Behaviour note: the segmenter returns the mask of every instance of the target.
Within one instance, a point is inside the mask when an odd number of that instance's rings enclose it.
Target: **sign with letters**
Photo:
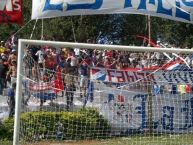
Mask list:
[[[155,132],[171,132],[176,133],[193,132],[193,94],[183,95],[175,94],[177,95],[171,94],[161,94],[152,96],[152,108],[148,107],[148,94],[139,91],[135,92],[107,87],[102,86],[103,90],[101,93],[101,100],[100,104],[103,104],[100,110],[104,117],[112,124],[113,128],[117,131],[119,130],[123,132],[123,129],[127,133],[137,133],[146,131],[148,128],[149,111],[152,112],[152,120],[153,128]]]
[[[23,23],[22,7],[22,0],[1,0],[0,3],[0,23],[19,23],[19,24]]]
[[[185,22],[192,23],[193,19],[192,12],[193,14],[193,1],[191,0],[83,0],[33,0],[32,17],[32,19],[58,17],[62,16],[81,15],[105,14],[120,13],[146,14],[151,14],[149,15],[156,16],[171,19]]]
[[[161,70],[156,72],[150,71],[141,71],[143,70],[135,71],[127,71],[110,69],[100,68],[91,68],[90,73],[90,79],[93,80],[97,80],[105,82],[120,83],[131,83],[139,81],[144,83],[159,84],[193,84],[193,71],[167,71]]]

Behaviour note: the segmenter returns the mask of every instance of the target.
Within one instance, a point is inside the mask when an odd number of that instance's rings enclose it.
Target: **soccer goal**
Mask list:
[[[25,145],[74,144],[80,145],[87,144],[104,144],[108,145],[112,144],[147,145],[188,145],[193,143],[193,74],[192,70],[193,66],[193,50],[189,49],[160,48],[129,46],[107,45],[62,42],[19,39],[16,97],[16,104],[14,124],[14,137],[13,144],[17,145],[21,144]],[[50,49],[54,47],[58,53],[57,55],[65,55],[66,51],[71,50],[78,49],[79,53],[70,60],[66,59],[62,59],[51,69],[47,67],[40,65],[28,52],[30,45],[38,49],[45,46]],[[76,66],[72,65],[73,58],[77,58],[78,62]],[[89,70],[88,74],[84,75],[81,73],[85,70]],[[48,57],[44,55],[44,60]]]

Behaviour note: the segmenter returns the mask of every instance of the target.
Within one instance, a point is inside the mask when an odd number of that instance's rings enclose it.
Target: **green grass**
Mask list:
[[[105,145],[193,145],[193,135],[164,135],[160,136],[145,136],[138,137],[140,136],[134,137],[130,137],[120,138],[109,140],[107,144]]]
[[[58,142],[50,141],[52,142],[46,141],[45,141],[34,143],[31,144],[31,143],[25,145],[193,145],[193,134],[189,135],[188,134],[186,135],[169,135],[151,136],[143,136],[127,137],[117,138],[104,140],[100,140],[88,141],[90,140],[82,141],[66,141]],[[4,141],[0,141],[0,145],[12,145],[12,142]]]

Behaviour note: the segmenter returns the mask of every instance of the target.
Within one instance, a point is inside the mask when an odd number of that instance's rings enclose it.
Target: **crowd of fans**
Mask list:
[[[15,81],[16,83],[17,66],[17,37],[16,39],[13,35],[5,44],[2,40],[0,46],[0,93],[2,96],[3,90],[3,89],[9,86],[8,82],[9,83],[10,81],[10,87]]]
[[[129,52],[125,51],[109,50],[97,50],[73,48],[60,48],[45,46],[40,47],[34,46],[29,46],[25,49],[25,53],[23,57],[25,72],[25,76],[35,81],[43,80],[41,81],[48,81],[54,73],[48,73],[51,71],[55,73],[59,67],[64,74],[68,74],[69,76],[63,78],[64,80],[67,98],[67,104],[72,104],[73,100],[73,93],[68,93],[75,91],[77,87],[76,86],[80,87],[80,92],[86,92],[87,85],[87,81],[89,77],[89,67],[103,67],[109,69],[115,69],[122,70],[130,68],[149,68],[155,66],[161,66],[167,62],[168,60],[167,56],[161,53],[156,52],[152,53],[147,52],[143,53]],[[1,41],[0,52],[1,55],[0,60],[0,94],[2,94],[4,88],[11,86],[16,82],[17,66],[17,39],[14,35],[6,42]],[[77,80],[74,80],[74,78],[70,78],[71,75],[79,77],[79,83],[77,84]],[[80,97],[84,97],[85,95],[84,93],[80,93]],[[94,42],[92,40],[88,40],[88,43]]]

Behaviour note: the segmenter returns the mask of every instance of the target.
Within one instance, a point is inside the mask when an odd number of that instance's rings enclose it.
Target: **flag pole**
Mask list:
[[[153,101],[153,97],[151,92],[152,84],[149,84],[148,89],[148,122],[149,134],[152,134],[153,132],[153,105],[152,107]],[[151,43],[151,18],[149,14],[148,16],[148,33],[149,41],[148,43],[149,47],[152,45],[150,45]]]
[[[148,16],[148,32],[149,42],[148,42],[150,45],[151,37],[151,18],[149,14]]]

